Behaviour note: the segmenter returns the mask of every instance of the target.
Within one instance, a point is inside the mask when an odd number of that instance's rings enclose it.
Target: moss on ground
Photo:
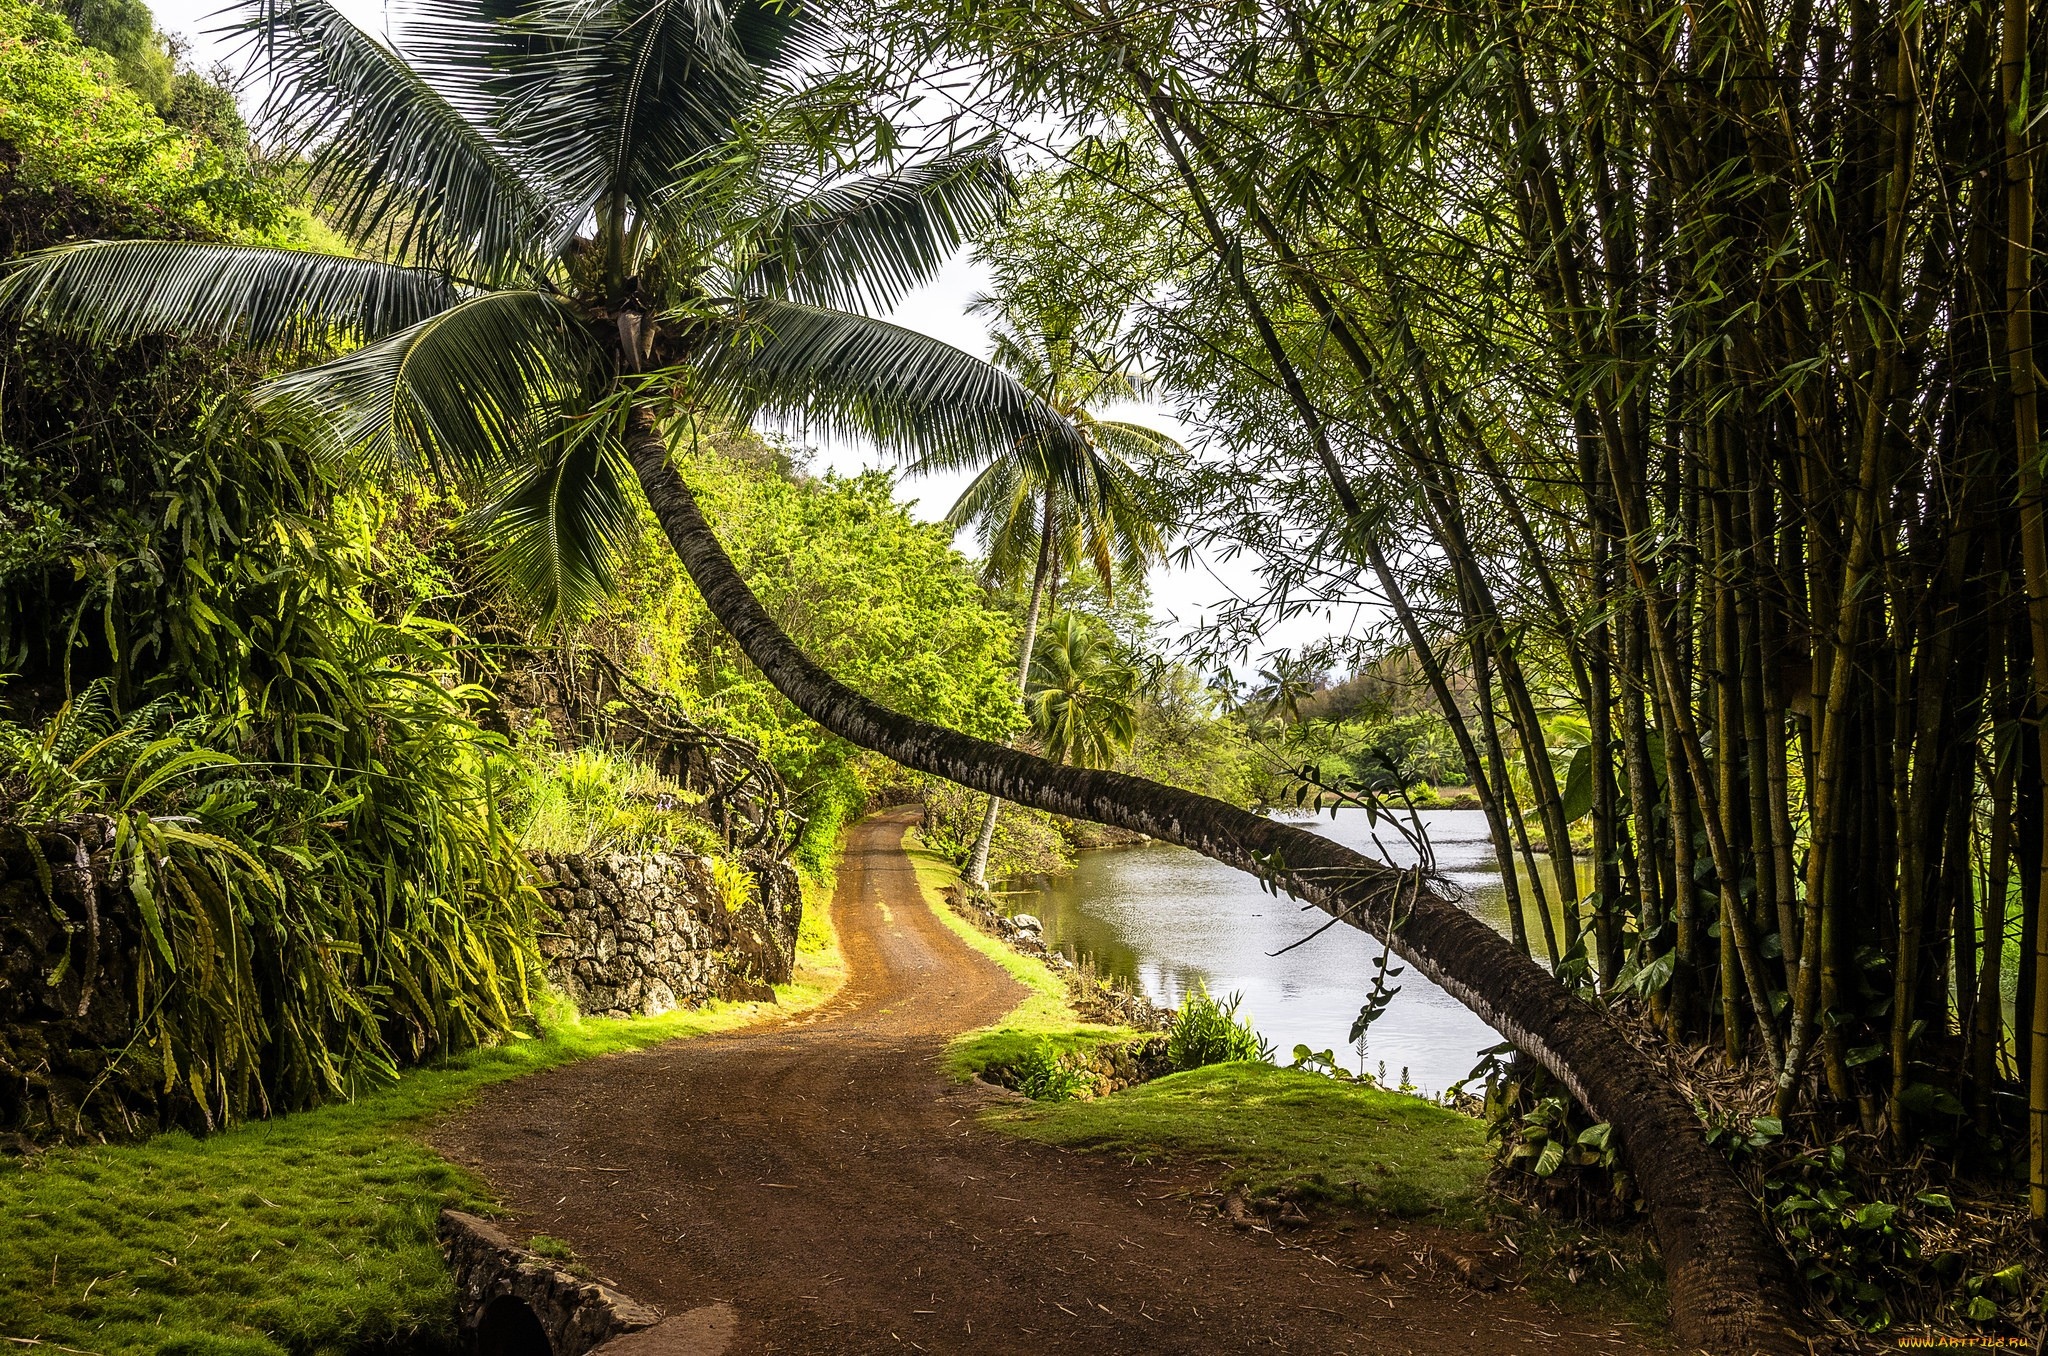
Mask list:
[[[1263,1064],[1245,1062],[1216,1065],[1162,1077],[1103,1098],[995,1109],[987,1121],[1008,1133],[1050,1144],[1109,1152],[1139,1162],[1168,1157],[1215,1164],[1223,1169],[1221,1184],[1256,1197],[1288,1191],[1299,1199],[1373,1210],[1405,1218],[1431,1216],[1460,1224],[1483,1220],[1484,1181],[1491,1162],[1484,1128],[1478,1121],[1416,1098]]]
[[[489,1209],[482,1184],[422,1143],[421,1132],[491,1084],[569,1062],[743,1026],[775,1012],[814,1006],[836,990],[843,971],[828,914],[828,880],[807,883],[798,979],[778,990],[779,1004],[722,1004],[640,1020],[581,1019],[557,1001],[542,1023],[542,1033],[410,1071],[395,1083],[345,1103],[197,1138],[177,1132],[132,1145],[62,1148],[0,1165],[0,1334],[23,1348],[194,1356],[270,1356],[380,1349],[431,1352],[452,1344],[452,1286],[434,1235],[441,1208]]]
[[[1130,1028],[1086,1022],[1073,1008],[1066,981],[1041,959],[1021,953],[977,927],[947,903],[944,892],[963,883],[956,867],[925,847],[914,828],[905,834],[904,847],[912,862],[926,903],[943,923],[974,950],[995,962],[1029,991],[1023,1001],[1000,1022],[959,1036],[950,1044],[946,1067],[955,1078],[967,1079],[993,1066],[1016,1064],[1034,1049],[1048,1049],[1058,1054],[1129,1041],[1142,1035]]]

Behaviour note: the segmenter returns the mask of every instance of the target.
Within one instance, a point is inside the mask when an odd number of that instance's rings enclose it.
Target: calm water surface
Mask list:
[[[1333,1049],[1345,1066],[1399,1078],[1403,1067],[1422,1089],[1438,1093],[1471,1072],[1477,1053],[1500,1038],[1461,1004],[1410,968],[1394,980],[1401,992],[1369,1031],[1363,1056],[1345,1037],[1369,991],[1380,943],[1342,924],[1283,954],[1276,954],[1330,920],[1321,912],[1263,891],[1255,878],[1180,847],[1151,844],[1083,853],[1073,873],[1035,881],[1008,898],[1011,912],[1031,912],[1043,921],[1048,942],[1077,960],[1090,956],[1101,973],[1124,976],[1157,1001],[1175,1004],[1200,982],[1218,996],[1241,991],[1246,1014],[1286,1060],[1297,1042],[1316,1050]],[[1480,811],[1425,811],[1419,816],[1433,849],[1436,867],[1477,915],[1507,934],[1506,896]],[[1376,837],[1363,811],[1340,810],[1335,817],[1280,816],[1379,859],[1406,866],[1414,860],[1404,841],[1382,823]]]

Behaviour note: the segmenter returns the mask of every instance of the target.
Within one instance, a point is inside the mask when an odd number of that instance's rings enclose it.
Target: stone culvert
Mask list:
[[[632,855],[612,853],[536,856],[544,905],[538,924],[539,946],[552,982],[586,1014],[606,1016],[651,1015],[716,999],[770,999],[774,985],[790,979],[803,903],[795,871],[785,862],[755,855],[738,867],[721,868],[712,858],[662,853]]]

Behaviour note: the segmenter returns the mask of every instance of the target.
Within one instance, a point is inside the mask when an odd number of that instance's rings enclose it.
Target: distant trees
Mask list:
[[[992,360],[1072,426],[1076,438],[1058,445],[1020,444],[996,450],[950,509],[948,522],[973,529],[982,548],[984,578],[997,588],[1028,582],[1017,679],[1020,695],[1027,694],[1042,611],[1077,570],[1092,569],[1108,595],[1119,580],[1141,582],[1147,566],[1164,554],[1163,505],[1151,487],[1162,463],[1183,452],[1174,440],[1138,424],[1100,417],[1103,408],[1142,397],[1146,385],[1107,345],[1115,325],[1077,296],[1056,302],[1016,277],[1030,261],[999,261],[1014,283],[1009,297],[979,297],[971,308],[994,318]],[[1000,806],[991,798],[963,872],[971,884],[984,884]],[[940,454],[921,459],[915,471],[956,467],[961,459]]]

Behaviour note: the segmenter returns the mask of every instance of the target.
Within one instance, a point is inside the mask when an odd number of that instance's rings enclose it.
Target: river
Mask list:
[[[1219,997],[1241,992],[1245,1013],[1286,1063],[1296,1043],[1334,1052],[1347,1068],[1409,1080],[1426,1093],[1439,1093],[1470,1073],[1480,1051],[1500,1041],[1494,1031],[1436,985],[1409,969],[1391,981],[1401,990],[1367,1034],[1363,1053],[1345,1043],[1349,1028],[1370,990],[1380,944],[1363,932],[1340,924],[1283,953],[1330,920],[1321,912],[1263,890],[1256,878],[1182,848],[1157,844],[1084,852],[1071,873],[1032,881],[1008,897],[1008,909],[1040,917],[1048,943],[1077,960],[1088,956],[1102,975],[1121,975],[1159,1002],[1175,1004],[1199,983]],[[1481,811],[1421,811],[1437,870],[1480,916],[1506,934],[1506,896]],[[1314,817],[1280,815],[1381,860],[1407,866],[1415,860],[1405,841],[1382,823],[1376,836],[1365,812],[1347,809]]]

